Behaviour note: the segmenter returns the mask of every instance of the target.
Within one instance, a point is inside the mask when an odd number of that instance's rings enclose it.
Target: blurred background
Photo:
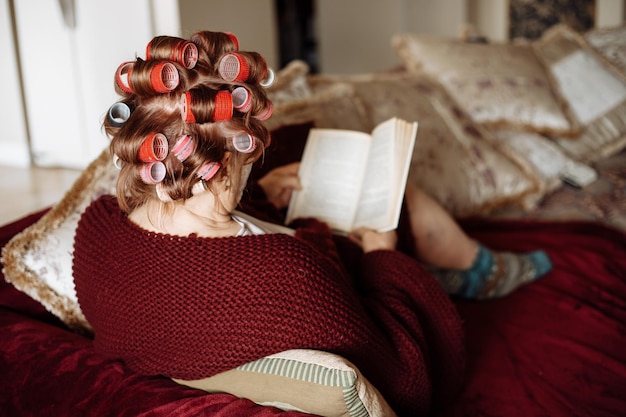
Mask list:
[[[402,31],[449,37],[469,35],[493,42],[501,42],[516,38],[536,39],[550,26],[560,21],[566,22],[579,30],[620,25],[624,22],[624,0],[255,0],[107,0],[0,0],[0,51],[2,55],[0,74],[4,84],[0,116],[0,166],[84,168],[108,144],[100,129],[103,114],[117,98],[113,89],[113,75],[120,62],[145,56],[145,45],[154,36],[163,34],[187,37],[197,30],[232,31],[239,37],[242,50],[258,50],[276,70],[295,58],[308,62],[312,72],[344,74],[377,71],[392,67],[400,63],[390,44],[391,36]]]

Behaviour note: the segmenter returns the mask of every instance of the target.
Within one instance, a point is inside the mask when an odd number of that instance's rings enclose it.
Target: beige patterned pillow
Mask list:
[[[626,146],[626,76],[607,63],[584,39],[584,37],[565,25],[557,25],[552,28],[538,41],[534,43],[536,50],[555,80],[581,128],[581,132],[574,139],[559,137],[555,141],[573,158],[584,162],[592,162],[616,154]]]
[[[626,26],[602,29],[595,29],[584,34],[586,41],[608,61],[623,73],[626,74]]]
[[[268,96],[274,105],[299,100],[311,98],[312,93],[308,85],[307,78],[309,71],[309,67],[306,62],[299,60],[293,60],[277,73],[274,83],[267,89]]]
[[[422,188],[442,204],[449,212],[458,217],[489,214],[492,210],[508,205],[530,206],[540,198],[546,189],[542,178],[535,174],[534,168],[520,155],[504,146],[473,122],[436,81],[424,74],[402,73],[384,73],[375,75],[368,74],[349,76],[310,76],[310,82],[313,92],[337,83],[351,85],[365,108],[368,121],[368,131],[379,122],[394,116],[410,121],[419,121],[419,129],[411,168],[409,181]]]
[[[273,114],[265,123],[269,130],[273,130],[282,126],[298,124],[305,122],[313,122],[316,127],[325,128],[340,128],[363,131],[367,131],[368,123],[364,107],[351,85],[339,83],[315,92],[311,97],[277,104],[274,108]]]
[[[112,162],[108,148],[87,167],[63,198],[37,222],[25,229],[17,235],[3,248],[2,257],[5,279],[12,283],[15,287],[40,303],[49,311],[58,317],[73,330],[83,333],[91,331],[91,327],[85,318],[78,303],[72,276],[72,264],[73,242],[76,228],[81,215],[89,204],[100,196],[106,194],[114,194],[118,173]]]
[[[458,40],[411,34],[398,34],[391,39],[396,52],[409,70],[416,72],[424,72],[434,77],[445,87],[448,92],[475,121],[490,128],[528,130],[546,134],[568,135],[576,132],[577,128],[553,85],[549,75],[535,54],[531,44],[488,44],[468,43]]]

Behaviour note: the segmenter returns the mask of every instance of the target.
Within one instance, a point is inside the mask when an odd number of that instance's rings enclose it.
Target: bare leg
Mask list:
[[[446,291],[450,294],[472,299],[491,298],[505,296],[523,284],[534,281],[549,272],[552,266],[548,256],[542,251],[519,254],[492,251],[467,236],[453,218],[432,198],[412,185],[408,185],[405,193],[412,234],[415,240],[416,257],[434,270],[433,274]]]
[[[471,267],[478,251],[478,244],[467,236],[447,211],[428,195],[414,186],[408,183],[405,194],[409,214],[412,233],[415,239],[416,255],[419,260],[435,268],[439,268],[463,270]]]

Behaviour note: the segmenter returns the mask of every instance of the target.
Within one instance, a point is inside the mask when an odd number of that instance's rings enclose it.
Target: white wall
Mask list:
[[[341,74],[370,72],[392,67],[400,62],[391,46],[391,39],[394,34],[401,32],[427,33],[444,36],[457,36],[460,28],[467,18],[466,0],[390,0],[386,1],[372,0],[317,0],[316,5],[320,72]]]
[[[30,164],[26,126],[23,109],[23,101],[21,95],[17,59],[8,0],[0,0],[0,54],[3,58],[0,67],[0,78],[3,82],[2,94],[0,104],[0,164],[25,167]]]
[[[276,68],[279,62],[278,35],[274,4],[274,0],[179,0],[181,28],[182,37],[188,37],[197,31],[203,30],[232,32],[238,37],[241,49],[255,51],[263,55],[270,66]]]

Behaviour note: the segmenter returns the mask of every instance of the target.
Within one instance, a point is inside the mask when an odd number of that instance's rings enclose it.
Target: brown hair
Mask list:
[[[235,36],[227,33],[203,31],[194,34],[189,40],[175,37],[158,36],[147,45],[146,60],[140,58],[121,64],[115,76],[115,89],[123,97],[116,104],[122,103],[130,109],[130,114],[124,121],[106,116],[103,124],[106,134],[111,138],[110,151],[117,156],[121,165],[117,188],[117,197],[122,209],[129,212],[151,199],[158,198],[155,183],[159,183],[161,194],[166,193],[173,201],[192,197],[192,187],[199,181],[205,181],[204,185],[211,190],[211,181],[229,176],[231,186],[239,189],[245,179],[241,177],[244,165],[254,162],[262,155],[270,140],[269,133],[261,121],[272,106],[261,84],[262,80],[255,76],[240,82],[225,81],[219,74],[218,66],[221,56],[238,51],[238,42]],[[166,137],[169,151],[159,163],[165,167],[165,176],[148,182],[140,175],[148,162],[140,159],[139,150],[144,140],[157,132]],[[234,109],[230,94],[236,87],[245,87],[252,102],[244,109]],[[232,145],[232,138],[242,133],[253,136],[255,146],[247,153],[235,151]],[[267,64],[259,53],[243,52],[253,74],[267,72]],[[173,153],[172,149],[179,139],[186,135],[191,137],[195,146],[194,151],[185,158]],[[202,180],[198,171],[209,162],[221,163],[221,167],[212,179]],[[184,111],[191,112],[186,119]]]

